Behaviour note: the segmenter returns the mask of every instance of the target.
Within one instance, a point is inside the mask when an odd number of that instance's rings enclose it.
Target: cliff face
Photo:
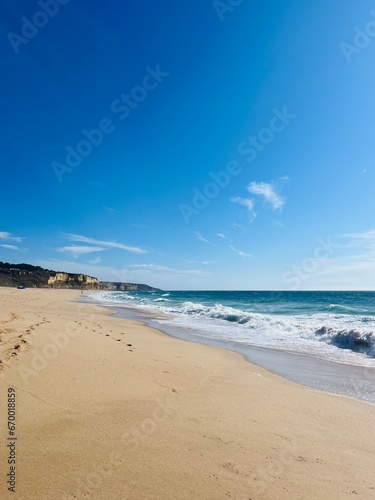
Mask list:
[[[92,277],[82,274],[71,274],[44,269],[38,266],[34,266],[27,264],[12,264],[0,262],[0,286],[7,286],[14,287],[22,285],[28,288],[45,288],[49,287],[56,288],[71,288],[97,290],[99,287],[99,282],[97,278]]]
[[[83,274],[72,274],[57,272],[55,276],[51,276],[48,280],[48,286],[55,288],[74,288],[95,290],[99,289],[99,282],[97,278],[88,276]]]
[[[12,264],[0,262],[0,286],[16,287],[22,285],[28,288],[66,288],[90,290],[125,291],[157,291],[160,290],[144,284],[113,282],[100,282],[96,277],[92,277],[84,274],[75,274],[55,271],[41,268],[40,266],[35,266],[28,264]]]
[[[129,283],[115,282],[99,282],[99,290],[116,291],[158,291],[158,288],[154,288],[144,284]]]

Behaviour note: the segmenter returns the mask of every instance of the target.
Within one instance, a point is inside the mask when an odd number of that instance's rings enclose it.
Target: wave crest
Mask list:
[[[314,333],[319,337],[319,340],[327,342],[327,343],[343,349],[349,349],[355,352],[366,354],[371,357],[375,357],[375,337],[373,332],[362,332],[354,329],[344,330],[339,330],[335,328],[323,326]]]
[[[249,322],[255,315],[244,311],[230,307],[224,306],[221,304],[216,304],[213,306],[204,306],[203,304],[190,302],[183,303],[179,312],[200,317],[204,317],[224,320],[233,323],[245,324]]]
[[[329,312],[335,312],[343,314],[348,314],[361,315],[365,313],[368,313],[368,310],[366,309],[355,308],[338,304],[330,304],[328,307]]]

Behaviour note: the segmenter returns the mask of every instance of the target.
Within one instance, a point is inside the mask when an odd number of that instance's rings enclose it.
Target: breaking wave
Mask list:
[[[244,301],[235,302],[231,300],[228,305],[211,300],[195,301],[194,292],[190,293],[191,300],[182,300],[173,293],[152,294],[138,294],[123,292],[98,294],[101,301],[128,304],[143,311],[161,312],[163,317],[159,322],[166,321],[178,328],[194,330],[197,335],[229,341],[310,353],[361,364],[365,357],[375,359],[375,312],[365,304],[352,307],[330,303],[311,313],[311,304],[296,304],[293,309],[285,302],[279,301],[271,305],[265,304],[260,308]],[[286,312],[282,314],[283,306]]]
[[[346,314],[351,314],[356,315],[356,314],[360,315],[368,313],[368,310],[366,309],[355,308],[337,304],[330,304],[328,308],[329,312],[334,312]]]
[[[308,339],[317,340],[341,349],[351,350],[356,353],[361,353],[371,357],[375,357],[375,330],[346,328],[344,323],[351,323],[347,316],[341,316],[341,325],[319,326],[329,319],[328,315],[292,316],[255,313],[217,304],[209,306],[200,303],[184,302],[180,307],[176,308],[163,307],[163,312],[193,317],[198,319],[213,319],[240,325],[249,330],[264,334],[271,331],[280,339],[285,335],[289,338],[293,336]],[[362,323],[372,322],[375,328],[374,319],[364,317]],[[249,340],[253,340],[253,332]]]
[[[374,332],[368,331],[366,332],[353,329],[345,330],[338,330],[337,328],[329,327],[322,327],[315,332],[321,341],[325,341],[327,343],[343,349],[348,349],[356,352],[365,354],[371,357],[375,357],[375,339]]]

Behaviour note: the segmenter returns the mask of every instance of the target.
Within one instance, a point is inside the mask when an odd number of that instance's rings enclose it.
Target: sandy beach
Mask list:
[[[0,293],[0,497],[32,500],[89,499],[170,500],[181,499],[250,500],[375,498],[375,447],[374,443],[375,413],[373,405],[352,399],[327,394],[292,383],[245,361],[241,356],[226,350],[172,338],[137,322],[113,317],[108,309],[73,301],[80,298],[80,291],[36,289],[21,290],[1,288]],[[10,388],[15,390],[16,408],[14,437],[9,437],[8,414],[8,397]],[[15,493],[8,491],[9,456],[12,451],[15,462]]]

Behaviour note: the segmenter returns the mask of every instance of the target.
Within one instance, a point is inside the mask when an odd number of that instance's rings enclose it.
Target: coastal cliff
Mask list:
[[[91,290],[124,291],[155,291],[160,290],[144,284],[113,282],[100,282],[98,278],[82,274],[69,273],[45,269],[41,267],[23,263],[21,264],[13,264],[0,262],[0,286],[11,287],[15,287],[20,286],[30,288],[61,288]]]
[[[13,264],[0,262],[0,286],[11,287],[21,286],[29,288],[70,288],[96,290],[99,288],[99,279],[82,274],[77,274],[61,272],[45,269],[41,267],[23,263],[21,264]]]
[[[55,276],[51,276],[48,280],[48,286],[55,288],[74,288],[95,290],[99,289],[99,281],[97,278],[82,274],[71,274],[60,272],[56,272]]]

